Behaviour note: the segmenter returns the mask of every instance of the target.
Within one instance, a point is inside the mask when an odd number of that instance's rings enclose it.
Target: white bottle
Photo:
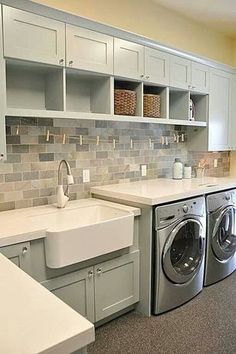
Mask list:
[[[184,166],[184,179],[191,179],[192,171],[192,169],[190,165],[186,163]]]
[[[180,180],[183,178],[183,163],[182,163],[180,158],[175,158],[175,161],[173,165],[173,179]]]

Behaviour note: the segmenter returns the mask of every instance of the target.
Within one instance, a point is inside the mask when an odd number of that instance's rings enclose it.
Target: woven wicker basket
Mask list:
[[[152,94],[144,94],[143,97],[143,105],[144,115],[145,117],[149,117],[160,118],[161,116],[161,100],[160,95]]]
[[[131,90],[119,89],[115,89],[114,92],[114,111],[116,115],[128,115],[132,116],[135,115],[136,103],[136,92]]]

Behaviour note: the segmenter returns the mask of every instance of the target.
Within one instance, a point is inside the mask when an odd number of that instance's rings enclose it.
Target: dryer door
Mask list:
[[[232,257],[235,253],[236,249],[236,208],[233,206],[228,206],[223,209],[217,218],[213,231],[211,243],[213,251],[215,255],[219,260],[223,261],[227,260]]]
[[[165,274],[173,283],[180,284],[185,283],[192,279],[197,272],[200,266],[204,256],[204,237],[202,224],[198,220],[194,219],[186,219],[181,222],[174,227],[171,232],[164,247],[163,251],[162,260],[162,264]]]

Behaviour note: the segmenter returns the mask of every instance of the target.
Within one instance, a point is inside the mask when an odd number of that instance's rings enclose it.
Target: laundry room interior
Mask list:
[[[0,0],[0,224],[0,297],[1,303],[0,354],[151,354],[236,353],[236,139],[236,3],[231,0],[220,1],[164,0]]]

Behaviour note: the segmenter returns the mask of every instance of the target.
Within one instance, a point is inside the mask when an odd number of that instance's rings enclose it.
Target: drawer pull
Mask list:
[[[28,251],[28,248],[27,247],[23,247],[22,249],[22,253],[23,257]]]

